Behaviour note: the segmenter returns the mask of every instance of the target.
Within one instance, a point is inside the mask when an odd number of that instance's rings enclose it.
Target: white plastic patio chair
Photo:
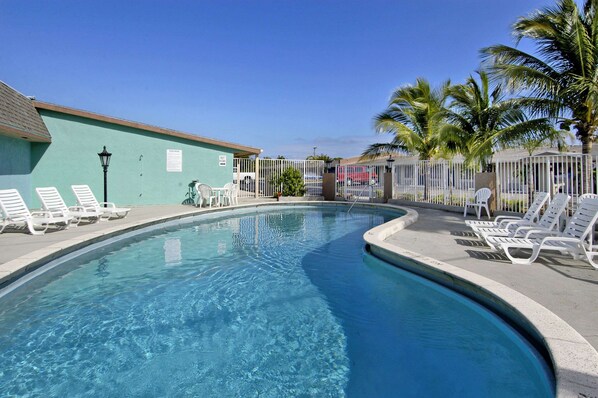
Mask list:
[[[522,221],[514,221],[509,223],[503,228],[480,228],[474,229],[474,232],[488,244],[491,249],[495,249],[492,243],[488,241],[488,237],[526,237],[531,233],[536,235],[541,232],[549,234],[553,232],[558,232],[561,217],[569,202],[570,196],[564,193],[558,193],[554,198],[542,216],[538,223],[525,223]]]
[[[55,215],[47,211],[36,211],[30,212],[18,191],[15,189],[9,189],[7,190],[0,190],[0,209],[3,215],[2,224],[0,227],[0,233],[2,233],[6,227],[10,226],[17,227],[26,227],[32,235],[43,235],[51,225],[61,228],[68,228],[73,217],[62,215]]]
[[[196,190],[198,193],[198,199],[196,204],[199,208],[207,204],[211,209],[212,204],[219,205],[219,196],[214,194],[212,187],[206,184],[200,183],[196,183]]]
[[[72,185],[71,188],[77,200],[78,205],[89,211],[95,211],[101,213],[100,220],[107,220],[113,216],[116,216],[122,218],[126,217],[131,208],[122,208],[116,207],[114,203],[110,202],[98,202],[88,185]]]
[[[477,228],[502,228],[506,227],[506,224],[515,221],[521,221],[530,223],[537,222],[540,217],[540,211],[550,196],[549,196],[548,192],[536,192],[534,200],[522,217],[516,216],[497,216],[493,221],[479,220],[465,220],[465,224],[474,229]]]
[[[74,206],[68,207],[55,187],[36,187],[36,192],[42,204],[42,209],[50,212],[55,215],[69,216],[73,218],[71,225],[76,226],[84,219],[89,222],[95,222],[99,220],[101,213],[95,209],[82,207],[83,206]]]
[[[234,183],[233,182],[230,196],[231,202],[231,204],[236,205],[238,204],[238,199],[239,185]]]
[[[464,212],[463,216],[465,217],[467,214],[467,210],[469,206],[475,208],[476,214],[478,219],[480,219],[481,215],[482,208],[484,208],[489,218],[490,218],[490,213],[488,203],[489,199],[491,196],[491,190],[488,188],[482,188],[475,192],[474,198],[470,201],[468,197],[464,207]]]
[[[593,247],[587,243],[587,239],[595,224],[598,218],[598,198],[591,198],[583,200],[567,224],[563,232],[559,233],[554,233],[549,236],[542,233],[537,237],[520,238],[498,237],[492,237],[488,238],[492,245],[502,252],[515,264],[529,264],[535,261],[542,250],[560,251],[563,254],[570,254],[575,259],[585,258],[594,268],[598,269],[598,265],[594,263],[593,258],[598,252],[593,251]],[[528,257],[515,257],[510,253],[513,249],[517,250],[522,249],[531,249],[533,253]]]
[[[223,194],[222,199],[222,205],[232,205],[233,203],[232,197],[233,189],[233,185],[235,185],[231,182],[224,184],[224,191],[221,193]]]

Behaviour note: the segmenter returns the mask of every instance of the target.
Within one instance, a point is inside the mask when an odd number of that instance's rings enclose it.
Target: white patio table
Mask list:
[[[224,187],[213,187],[212,190],[213,192],[217,193],[218,197],[218,206],[223,206],[223,197],[226,197],[227,193],[228,193],[229,189]]]

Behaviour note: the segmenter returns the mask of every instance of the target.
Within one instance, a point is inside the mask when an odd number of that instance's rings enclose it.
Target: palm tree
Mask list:
[[[371,159],[383,154],[402,153],[418,154],[420,160],[429,160],[440,155],[442,148],[438,133],[444,121],[445,104],[449,85],[448,81],[444,83],[437,89],[433,89],[428,81],[422,78],[418,78],[414,86],[408,85],[400,87],[392,94],[387,109],[374,118],[375,131],[380,134],[393,134],[393,139],[387,143],[378,143],[370,145],[362,154],[362,159]],[[427,199],[428,191],[429,169],[426,168],[426,177],[424,185],[424,199]]]
[[[517,142],[522,142],[526,137],[543,140],[552,136],[554,129],[546,117],[531,119],[525,113],[520,99],[507,99],[500,84],[490,87],[488,75],[483,71],[478,71],[479,82],[471,75],[464,84],[452,86],[448,90],[452,100],[446,114],[446,124],[441,128],[440,137],[447,149],[464,155],[468,164],[481,164],[483,170],[487,169],[494,152],[498,149],[508,147]]]
[[[490,71],[495,75],[505,80],[511,89],[523,89],[527,95],[525,102],[531,112],[555,118],[564,129],[572,128],[582,144],[582,153],[590,154],[598,123],[598,0],[585,0],[583,9],[579,9],[575,0],[558,0],[555,6],[542,9],[518,20],[513,27],[513,32],[518,43],[523,37],[536,42],[538,57],[509,46],[497,45],[482,49],[482,55],[491,62]],[[590,186],[591,175],[586,168],[585,178],[586,188]]]

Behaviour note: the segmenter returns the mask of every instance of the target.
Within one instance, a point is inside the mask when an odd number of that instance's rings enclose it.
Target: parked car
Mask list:
[[[233,167],[233,177],[232,179],[234,183],[243,182],[247,183],[248,182],[252,180],[255,180],[255,176],[256,176],[255,172],[240,172],[239,174],[237,167]]]
[[[374,168],[370,173],[367,166],[338,166],[337,169],[337,182],[343,183],[346,181],[346,185],[352,185],[369,184],[371,183],[376,184],[378,180],[378,176]]]

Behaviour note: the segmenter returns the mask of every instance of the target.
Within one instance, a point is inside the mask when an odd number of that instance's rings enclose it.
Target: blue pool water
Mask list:
[[[363,253],[363,232],[397,215],[353,209],[350,215],[333,207],[288,209],[218,218],[178,228],[163,229],[111,245],[76,258],[40,276],[0,299],[0,396],[65,396],[280,397],[545,397],[554,395],[551,377],[539,355],[505,323],[469,300]]]

